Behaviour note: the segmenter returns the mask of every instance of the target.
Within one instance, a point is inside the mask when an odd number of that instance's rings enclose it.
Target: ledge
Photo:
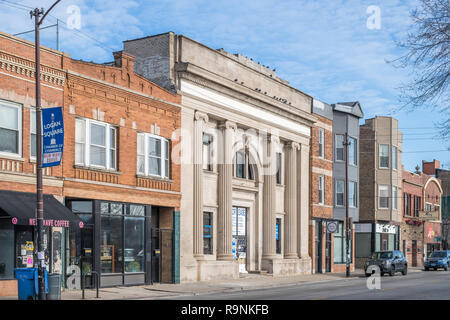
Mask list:
[[[121,175],[122,173],[123,172],[113,170],[103,169],[101,168],[88,166],[74,165],[73,167],[76,169],[80,170],[84,170],[100,172],[103,173]]]

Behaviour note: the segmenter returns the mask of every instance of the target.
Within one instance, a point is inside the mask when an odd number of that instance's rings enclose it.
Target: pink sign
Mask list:
[[[12,220],[12,224],[16,225],[18,222],[17,218],[13,217]]]
[[[44,219],[43,222],[43,226],[50,227],[68,227],[70,226],[70,222],[67,220],[58,220],[48,219]],[[37,224],[37,219],[30,218],[29,221],[29,225],[36,226]]]

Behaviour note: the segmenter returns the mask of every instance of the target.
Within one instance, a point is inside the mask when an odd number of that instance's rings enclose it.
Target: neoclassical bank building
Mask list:
[[[311,128],[316,119],[311,113],[311,97],[290,86],[288,82],[276,76],[275,71],[239,54],[232,54],[221,49],[215,50],[184,36],[171,32],[124,42],[124,51],[136,57],[135,72],[182,96],[182,129],[174,132],[171,143],[171,161],[181,161],[180,254],[180,281],[185,282],[238,278],[240,273],[270,273],[274,275],[302,274],[311,272],[311,258],[308,253],[309,213],[309,157]]]

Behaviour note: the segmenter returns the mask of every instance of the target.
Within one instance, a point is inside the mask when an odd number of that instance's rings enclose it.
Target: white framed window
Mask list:
[[[22,105],[13,103],[0,100],[0,154],[12,155],[21,156],[22,152]]]
[[[398,150],[396,146],[392,146],[392,166],[394,170],[397,170],[398,169],[397,158],[398,160],[397,156]]]
[[[344,149],[344,144],[343,146],[344,139],[344,135],[335,135],[335,160],[338,161],[343,161],[345,160]]]
[[[319,175],[318,180],[318,186],[319,196],[318,203],[321,205],[325,204],[324,203],[324,177],[323,175]]]
[[[336,180],[335,197],[335,205],[338,206],[345,206],[344,196],[345,190],[345,184],[344,180]]]
[[[324,156],[324,135],[325,133],[323,128],[319,128],[318,135],[319,154],[317,155],[321,158],[325,157]]]
[[[169,146],[169,140],[159,136],[147,133],[138,133],[137,140],[137,173],[146,176],[155,176],[168,179],[170,175]]]
[[[350,181],[349,184],[349,207],[356,208],[357,208],[357,183],[355,182]]]
[[[36,114],[37,114],[36,110],[31,109],[33,110],[30,110],[30,158],[35,159],[36,159],[37,149],[36,140],[37,136],[36,121]]]
[[[387,144],[380,144],[379,147],[379,168],[389,168],[389,145]]]
[[[117,128],[107,123],[97,121],[89,119],[76,118],[75,131],[75,164],[79,165],[95,167],[111,170],[117,170]]]
[[[397,197],[398,193],[398,188],[394,186],[392,188],[392,208],[393,210],[397,210],[398,208],[397,201],[398,201]]]
[[[357,140],[354,138],[349,137],[349,143],[348,150],[349,154],[348,156],[349,164],[353,165],[357,165],[357,144]]]
[[[213,136],[210,134],[203,133],[203,170],[209,171],[213,171],[212,160],[212,150]]]
[[[280,185],[281,183],[282,185],[282,154],[280,153],[276,153],[276,184]]]
[[[387,185],[379,185],[378,188],[378,208],[381,209],[389,209],[389,186]]]

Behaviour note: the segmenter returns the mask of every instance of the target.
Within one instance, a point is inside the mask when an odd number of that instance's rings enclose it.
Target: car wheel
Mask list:
[[[444,270],[447,271],[448,271],[448,264],[444,266]]]
[[[437,272],[438,268],[433,268],[435,272],[436,270]]]
[[[424,271],[429,271],[429,268],[427,267],[423,268],[426,270]]]
[[[366,278],[367,277],[370,277],[372,275],[369,273],[365,273]]]
[[[402,275],[406,276],[408,271],[408,270],[407,266],[405,266],[402,272]]]
[[[392,267],[389,273],[390,276],[394,276],[396,271],[395,272],[395,267]]]
[[[380,274],[381,276],[385,276],[383,275],[386,273],[382,272]]]

